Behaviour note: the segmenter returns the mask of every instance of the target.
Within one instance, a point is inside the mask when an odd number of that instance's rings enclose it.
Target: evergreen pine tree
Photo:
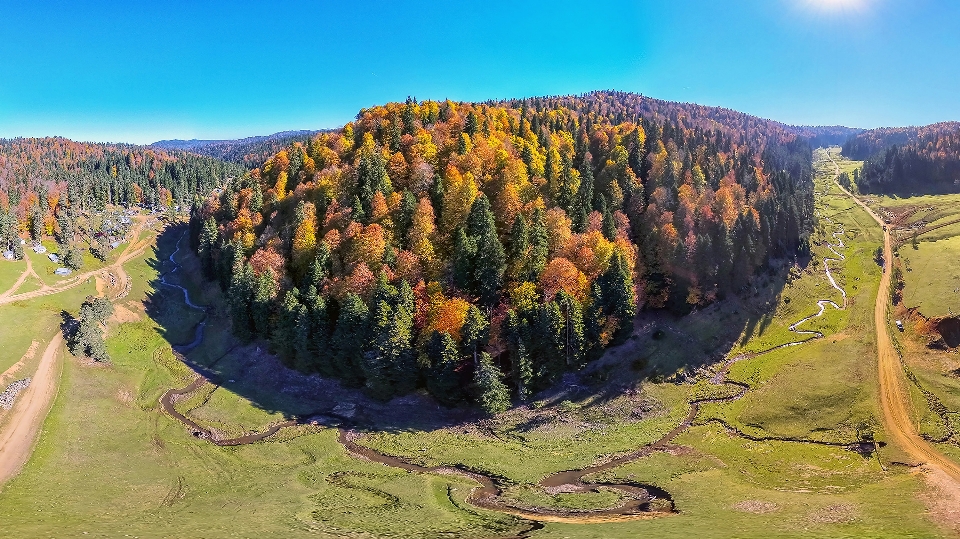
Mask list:
[[[565,361],[567,368],[581,368],[584,364],[585,331],[582,307],[576,299],[565,291],[561,290],[557,293],[555,300],[564,319],[564,327],[563,344]]]
[[[509,388],[501,381],[502,373],[494,364],[489,354],[483,353],[475,370],[474,380],[478,393],[478,402],[486,414],[494,415],[510,408],[510,401]]]
[[[475,365],[477,364],[480,350],[485,345],[488,338],[489,321],[476,306],[471,305],[467,311],[464,323],[461,329],[461,342],[465,355],[471,356]]]
[[[625,257],[619,250],[615,250],[608,267],[600,277],[598,281],[602,290],[603,298],[607,313],[615,317],[620,323],[621,328],[626,327],[636,314],[636,305],[634,296],[633,283],[630,269]]]
[[[528,257],[526,281],[537,282],[546,265],[549,252],[549,239],[543,211],[539,207],[534,211],[530,235],[530,249]]]
[[[273,301],[276,291],[275,276],[272,269],[268,269],[255,278],[251,307],[251,315],[253,319],[254,329],[257,335],[263,338],[270,338],[271,325]]]
[[[207,279],[212,279],[215,275],[214,249],[218,238],[218,232],[216,222],[213,217],[208,217],[202,224],[199,234],[199,244],[198,255],[200,259],[202,272]]]
[[[454,245],[453,260],[453,281],[455,286],[463,291],[471,293],[476,293],[475,274],[475,259],[477,255],[477,243],[475,239],[467,235],[465,230],[462,226],[456,233]]]
[[[602,204],[602,224],[601,229],[604,237],[610,241],[614,241],[617,235],[617,231],[612,213],[606,203],[604,197],[604,204]]]
[[[252,339],[254,330],[250,307],[253,295],[254,277],[252,269],[248,263],[238,260],[236,264],[233,276],[228,291],[228,297],[234,334],[243,341],[248,342]]]
[[[503,278],[506,268],[506,256],[502,245],[497,236],[495,228],[492,224],[479,236],[475,269],[475,280],[481,303],[489,307],[495,304],[503,284]]]
[[[285,365],[292,366],[296,365],[298,320],[304,319],[309,320],[306,310],[300,302],[295,288],[286,292],[278,310],[276,319],[272,334],[273,349]]]
[[[523,276],[527,261],[526,258],[529,247],[529,231],[526,220],[522,214],[518,214],[512,226],[509,238],[509,251],[507,259],[510,277],[515,280]]]
[[[457,404],[463,397],[459,375],[456,371],[460,358],[456,348],[456,343],[448,333],[433,331],[426,347],[426,355],[429,366],[429,374],[426,380],[427,390],[440,402],[447,405]]]
[[[347,385],[355,387],[363,385],[363,373],[360,366],[364,349],[368,346],[370,314],[369,310],[360,297],[354,293],[350,293],[343,299],[335,329],[331,337],[331,346],[333,357],[333,362],[337,372]]]

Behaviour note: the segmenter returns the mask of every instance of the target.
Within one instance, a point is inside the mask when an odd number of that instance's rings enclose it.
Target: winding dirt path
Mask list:
[[[39,341],[34,340],[28,348],[28,349],[19,361],[0,374],[0,387],[3,387],[3,385],[7,380],[12,378],[15,373],[29,360],[33,358],[39,345]]]
[[[29,458],[43,422],[56,394],[61,370],[60,352],[63,341],[62,335],[58,332],[47,346],[41,358],[38,368],[29,385],[17,400],[0,433],[0,486],[17,473]]]
[[[952,489],[955,496],[960,492],[960,464],[950,459],[921,437],[912,418],[910,396],[900,357],[894,346],[890,335],[887,316],[890,294],[893,256],[893,241],[890,229],[870,207],[836,182],[837,187],[866,211],[884,229],[884,260],[883,273],[875,305],[875,318],[882,417],[885,429],[896,445],[916,460],[947,475],[953,480]],[[829,158],[836,168],[838,178],[840,170],[832,155],[828,153]]]
[[[1,300],[12,295],[25,281],[30,275],[36,276],[32,266],[32,262],[29,256],[25,254],[24,256],[27,266],[24,271],[13,285],[7,290],[0,294],[0,300]]]
[[[16,475],[29,458],[43,422],[57,393],[62,364],[60,351],[64,341],[61,333],[57,332],[46,347],[30,384],[21,394],[0,428],[0,485]],[[149,240],[138,241],[143,223],[139,222],[131,231],[131,241],[114,263],[104,268],[81,274],[64,284],[57,286],[44,285],[37,291],[14,295],[10,294],[30,275],[37,276],[27,256],[28,267],[15,286],[0,296],[0,305],[57,293],[78,286],[88,278],[106,271],[115,271],[123,280],[129,281],[121,265],[141,254],[150,244]],[[22,365],[22,361],[3,374],[11,373]],[[37,346],[31,346],[31,350],[35,350]]]
[[[77,275],[64,283],[50,286],[41,280],[42,285],[40,289],[15,295],[0,295],[0,305],[55,294],[81,285],[89,278],[111,271],[117,272],[121,280],[125,282],[129,279],[122,267],[127,262],[143,253],[150,245],[150,240],[138,240],[143,225],[139,221],[131,231],[131,239],[127,246],[114,263],[104,267]],[[31,274],[36,275],[31,266],[30,267]]]

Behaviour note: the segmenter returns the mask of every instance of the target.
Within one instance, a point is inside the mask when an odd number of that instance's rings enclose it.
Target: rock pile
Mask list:
[[[31,378],[28,378],[16,381],[9,385],[0,395],[0,408],[6,410],[10,410],[13,406],[15,399],[22,390],[28,387],[31,381]]]

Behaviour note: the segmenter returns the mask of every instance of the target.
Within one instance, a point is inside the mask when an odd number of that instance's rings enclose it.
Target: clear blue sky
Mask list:
[[[150,142],[164,138],[233,138],[286,130],[336,127],[352,119],[361,107],[406,98],[472,100],[619,89],[661,98],[724,106],[794,124],[841,124],[864,127],[919,124],[960,118],[960,2],[941,0],[609,0],[530,2],[508,1],[418,3],[403,1],[302,2],[218,1],[0,1],[0,137],[61,135],[80,140]]]

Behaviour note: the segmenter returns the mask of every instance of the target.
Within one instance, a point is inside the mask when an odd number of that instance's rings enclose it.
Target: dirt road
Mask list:
[[[140,233],[141,224],[139,223],[131,233],[131,238],[128,245],[115,262],[108,266],[92,271],[77,275],[65,283],[52,286],[45,284],[38,290],[14,295],[9,295],[16,287],[0,296],[0,305],[58,293],[80,285],[88,279],[106,271],[115,271],[122,283],[126,282],[128,278],[122,266],[127,262],[143,253],[152,244],[148,239],[138,241]],[[28,266],[28,271],[23,274],[20,279],[25,279],[28,272],[34,274],[32,266]]]
[[[33,445],[56,393],[61,370],[60,352],[63,341],[62,335],[58,332],[50,342],[44,352],[36,373],[33,377],[31,383],[21,394],[10,413],[8,422],[0,430],[0,485],[18,473],[31,454]]]
[[[36,275],[33,269],[31,260],[28,256],[24,256],[27,266],[16,282],[7,290],[1,293],[0,294],[0,299],[2,299],[11,296],[25,281],[30,275]]]
[[[942,472],[954,480],[953,489],[960,492],[960,465],[945,456],[926,440],[921,437],[911,416],[911,406],[907,380],[900,362],[900,358],[892,342],[887,321],[887,313],[890,295],[893,253],[891,232],[882,219],[864,203],[837,183],[838,187],[860,206],[865,209],[878,224],[884,228],[884,267],[875,306],[875,321],[877,337],[879,380],[882,413],[885,430],[895,444],[917,461]],[[835,166],[839,177],[839,167],[830,155],[831,160]]]

